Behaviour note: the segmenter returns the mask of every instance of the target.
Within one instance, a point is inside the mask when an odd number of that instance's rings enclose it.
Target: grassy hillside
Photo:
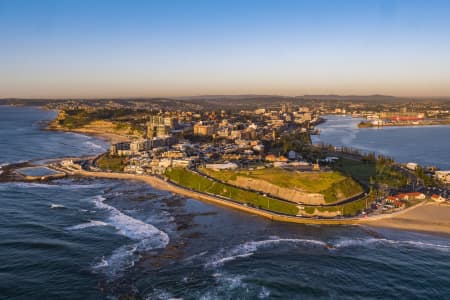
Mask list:
[[[145,131],[144,121],[142,121],[143,113],[139,113],[127,110],[120,110],[116,111],[112,110],[100,110],[90,111],[79,109],[72,110],[66,110],[60,111],[57,118],[50,124],[50,128],[72,130],[85,130],[86,132],[101,133],[111,133],[121,135],[125,135],[142,136]]]
[[[296,205],[267,197],[256,193],[237,188],[210,180],[186,169],[180,168],[174,168],[166,170],[166,176],[171,180],[179,184],[187,187],[191,189],[207,193],[210,193],[230,198],[236,201],[260,208],[267,209],[272,211],[291,215],[295,215],[298,213],[298,209]]]
[[[370,162],[347,159],[342,159],[337,163],[336,167],[343,172],[350,175],[359,180],[368,183],[371,181],[380,184],[386,184],[393,187],[400,187],[406,185],[407,181],[407,177],[400,172],[393,169],[389,164],[381,163]]]
[[[227,170],[215,171],[210,169],[202,168],[201,171],[223,182],[230,182],[236,180],[238,176],[241,176],[265,181],[280,187],[287,188],[296,188],[308,193],[318,193],[323,194],[326,202],[330,203],[353,196],[363,191],[362,187],[351,178],[339,172],[296,172],[288,171],[276,168],[270,168],[258,170],[249,170],[233,171]]]
[[[125,159],[122,157],[106,155],[102,155],[97,161],[97,163],[98,167],[104,170],[108,170],[112,171],[119,172],[123,171],[125,164]]]
[[[370,194],[364,198],[348,203],[341,205],[328,206],[320,207],[308,206],[304,206],[303,212],[309,215],[318,215],[330,213],[336,213],[336,215],[351,216],[355,216],[359,214],[368,206],[375,200],[375,196]]]

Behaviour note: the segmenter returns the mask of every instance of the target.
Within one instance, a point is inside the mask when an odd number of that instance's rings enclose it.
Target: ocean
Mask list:
[[[69,178],[46,183],[0,182],[0,299],[125,299],[278,299],[448,299],[450,292],[450,237],[402,231],[348,226],[313,226],[272,222],[260,217],[160,191],[140,182],[101,179]],[[82,135],[42,130],[42,122],[54,118],[55,112],[30,108],[0,106],[0,164],[31,160],[37,161],[58,157],[96,154],[108,148],[104,141]],[[438,160],[430,162],[437,165],[441,164]]]

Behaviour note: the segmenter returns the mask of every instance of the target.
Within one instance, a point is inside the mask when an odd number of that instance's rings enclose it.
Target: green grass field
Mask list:
[[[257,170],[249,170],[233,171],[227,170],[215,171],[210,169],[202,168],[201,171],[223,182],[229,182],[235,180],[239,176],[247,177],[266,181],[272,184],[285,188],[297,188],[308,193],[319,193],[323,194],[326,202],[330,203],[353,196],[363,191],[362,187],[350,177],[336,171],[332,172],[294,172],[276,168],[269,168]]]
[[[288,203],[252,192],[241,189],[210,180],[186,169],[180,168],[174,168],[166,170],[166,176],[171,180],[181,185],[197,191],[218,195],[230,198],[241,203],[244,203],[259,208],[265,209],[284,214],[295,215],[298,213],[298,207],[294,204]]]
[[[373,181],[379,184],[386,184],[393,187],[400,187],[406,185],[408,179],[400,172],[393,170],[391,166],[384,164],[372,162],[366,162],[348,159],[342,159],[337,163],[336,167],[344,173],[348,174],[361,181],[368,183],[372,180]]]
[[[98,167],[104,170],[108,170],[118,172],[123,171],[123,169],[125,165],[125,159],[122,157],[115,156],[103,155],[97,161]]]
[[[304,211],[308,214],[313,214],[316,208],[321,212],[333,212],[340,211],[342,215],[347,216],[355,216],[359,214],[368,206],[375,200],[375,196],[370,194],[365,197],[361,199],[348,203],[342,205],[326,206],[322,207],[304,206]]]

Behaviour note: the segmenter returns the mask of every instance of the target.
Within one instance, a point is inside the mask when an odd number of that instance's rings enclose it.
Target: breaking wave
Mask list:
[[[100,272],[110,277],[115,277],[125,270],[134,266],[135,262],[140,258],[137,252],[137,247],[134,243],[133,245],[125,245],[114,250],[109,257],[102,257],[100,262],[93,266],[92,268],[94,272]]]
[[[32,188],[41,188],[56,189],[73,190],[84,189],[99,188],[104,187],[104,184],[85,184],[87,185],[79,184],[61,184],[63,185],[57,184],[36,183],[28,182],[9,182],[4,184],[6,185],[4,186],[13,187],[17,187],[21,189]]]
[[[388,245],[395,245],[399,247],[409,247],[435,250],[439,251],[450,252],[450,245],[441,244],[424,242],[420,241],[406,240],[392,240],[384,238],[368,238],[364,239],[343,239],[339,240],[332,245],[337,249],[342,248],[360,246],[368,246],[373,244]]]
[[[309,239],[270,239],[268,240],[254,241],[248,242],[241,244],[230,250],[226,252],[222,251],[214,257],[210,261],[206,263],[205,267],[217,267],[222,265],[227,262],[232,261],[239,258],[243,258],[251,256],[258,250],[262,248],[271,246],[275,244],[283,243],[287,243],[304,244],[314,246],[318,246],[326,248],[328,244],[322,241]]]
[[[127,237],[132,240],[139,242],[139,250],[145,250],[165,247],[169,242],[169,238],[167,234],[152,225],[124,214],[117,209],[105,203],[104,202],[105,198],[101,196],[97,196],[92,199],[98,208],[109,210],[111,214],[107,222],[118,230],[118,233]]]
[[[222,273],[216,273],[214,275],[216,283],[209,289],[204,293],[197,298],[201,300],[218,299],[222,299],[224,295],[231,295],[226,299],[234,299],[233,294],[236,298],[236,291],[239,291],[240,297],[238,298],[247,299],[249,295],[245,295],[248,291],[249,286],[245,280],[249,277],[243,275]],[[267,289],[264,292],[264,294],[269,293]],[[258,294],[258,298],[261,299],[261,298]]]
[[[167,234],[154,226],[120,212],[119,210],[105,203],[104,202],[105,198],[101,196],[97,196],[92,198],[93,201],[98,208],[108,210],[110,215],[106,223],[116,228],[118,233],[134,241],[134,243],[130,245],[126,245],[114,250],[112,254],[107,258],[102,258],[102,261],[94,267],[94,270],[102,270],[105,274],[113,276],[116,275],[122,270],[129,267],[132,267],[139,258],[139,252],[148,250],[165,248],[168,244],[170,240]]]
[[[91,220],[91,221],[84,223],[72,226],[66,228],[66,230],[79,230],[91,227],[102,226],[107,226],[110,224],[101,221]]]
[[[106,148],[101,145],[95,143],[91,141],[85,141],[83,144],[91,148],[96,149],[106,150]]]
[[[240,258],[244,258],[252,256],[258,250],[281,243],[287,243],[302,244],[312,246],[318,246],[324,249],[332,251],[339,249],[344,249],[350,247],[366,247],[374,244],[387,245],[395,245],[399,247],[411,247],[416,248],[429,249],[446,252],[450,252],[450,245],[430,243],[418,241],[406,240],[393,240],[382,238],[345,239],[341,239],[334,242],[326,242],[318,240],[308,239],[286,239],[274,238],[266,240],[246,242],[228,250],[222,250],[211,258],[205,265],[205,267],[210,268],[219,267],[226,263]]]
[[[61,204],[57,204],[53,203],[50,205],[50,208],[54,209],[61,208],[65,208],[65,206]]]

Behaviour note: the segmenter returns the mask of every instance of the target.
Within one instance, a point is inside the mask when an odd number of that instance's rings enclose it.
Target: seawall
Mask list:
[[[271,220],[285,222],[307,224],[318,224],[341,225],[355,225],[361,223],[362,219],[355,218],[353,219],[320,219],[296,217],[277,214],[225,200],[209,195],[197,192],[172,184],[154,176],[148,175],[140,175],[124,173],[100,172],[93,172],[82,170],[78,170],[73,174],[89,177],[131,180],[138,180],[146,183],[157,189],[164,190],[188,197],[212,203],[246,212],[264,217]]]

